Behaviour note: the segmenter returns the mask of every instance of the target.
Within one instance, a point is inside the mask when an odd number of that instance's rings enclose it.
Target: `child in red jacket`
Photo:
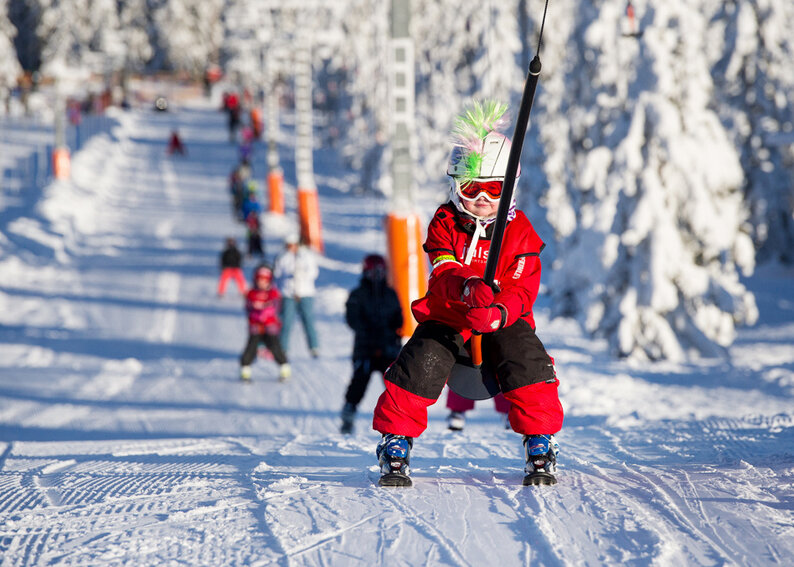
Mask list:
[[[412,311],[419,325],[385,376],[386,387],[374,411],[373,428],[384,435],[377,449],[383,485],[410,485],[408,464],[413,441],[427,428],[427,408],[438,400],[461,347],[475,333],[481,333],[484,362],[494,369],[505,398],[510,402],[509,421],[512,429],[524,436],[527,478],[524,484],[555,483],[557,444],[552,436],[561,429],[563,414],[557,391],[558,382],[552,360],[536,335],[532,308],[539,289],[541,267],[539,257],[544,245],[525,215],[511,202],[495,277],[496,291],[482,279],[486,264],[511,142],[497,131],[507,106],[489,102],[477,104],[458,119],[454,132],[456,139],[446,172],[451,178],[450,201],[439,207],[429,225],[424,249],[433,263],[426,296],[412,303]]]
[[[240,359],[240,376],[243,381],[249,381],[251,377],[251,363],[255,360],[259,344],[263,343],[272,354],[274,359],[280,366],[279,377],[282,382],[289,380],[291,372],[286,355],[282,347],[279,336],[281,328],[281,322],[278,315],[281,301],[281,294],[273,284],[273,271],[270,266],[263,264],[255,268],[253,287],[246,295],[246,310],[248,318],[249,332],[248,340]]]

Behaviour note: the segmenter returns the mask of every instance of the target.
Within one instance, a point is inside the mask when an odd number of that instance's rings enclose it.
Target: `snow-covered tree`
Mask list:
[[[203,73],[208,63],[217,59],[223,36],[222,12],[225,6],[225,0],[162,0],[151,9],[157,47],[156,62],[163,68],[190,72],[199,75]]]
[[[445,190],[444,171],[450,149],[449,134],[454,116],[474,98],[495,98],[511,104],[514,111],[523,86],[523,72],[517,64],[522,45],[518,37],[518,13],[516,4],[489,0],[483,3],[465,3],[458,0],[413,0],[410,30],[414,42],[416,82],[415,178],[418,186],[440,199]],[[352,166],[369,170],[363,185],[371,185],[371,179],[381,179],[374,184],[387,193],[388,152],[378,150],[386,142],[388,118],[388,77],[389,3],[372,0],[357,0],[342,4],[342,8],[319,22],[327,37],[332,37],[330,30],[336,29],[342,32],[331,53],[324,56],[320,46],[317,51],[326,62],[326,73],[338,88],[343,81],[344,92],[337,95],[339,112],[332,122],[342,134],[340,150]],[[438,32],[449,28],[449,33]]]
[[[151,43],[150,32],[151,26],[150,13],[148,9],[147,0],[123,0],[118,3],[119,9],[118,17],[119,21],[119,35],[125,48],[123,69],[128,72],[141,72],[153,57],[154,51]]]
[[[709,30],[708,53],[716,86],[716,96],[721,116],[728,127],[735,145],[740,151],[742,166],[745,172],[745,191],[755,243],[759,250],[759,261],[776,258],[794,264],[794,72],[794,41],[791,30],[794,19],[794,4],[789,0],[743,0],[729,3],[714,1],[704,3],[713,24]]]
[[[13,43],[13,39],[16,34],[16,29],[13,24],[8,20],[7,4],[0,4],[0,109],[4,108],[4,104],[8,97],[10,89],[14,87],[22,71],[21,67],[19,63]]]
[[[389,2],[374,0],[357,0],[346,3],[344,11],[335,14],[334,25],[338,31],[338,37],[333,45],[317,46],[322,68],[318,70],[319,87],[324,91],[324,106],[335,113],[328,116],[329,139],[333,140],[349,165],[361,172],[360,189],[365,191],[375,188],[388,192],[387,167],[384,151],[388,133],[388,76]],[[371,14],[367,19],[361,14]]]
[[[518,38],[518,11],[516,3],[491,0],[483,2],[461,2],[457,0],[416,1],[412,18],[412,31],[416,52],[417,138],[418,158],[417,183],[421,186],[431,183],[445,188],[444,175],[450,150],[450,130],[455,116],[473,99],[492,98],[509,104],[511,117],[515,118],[522,89],[525,71],[518,66],[522,45]]]
[[[57,0],[28,0],[37,5],[37,10],[40,16],[36,30],[41,46],[42,73],[63,80],[78,83],[87,73],[106,73],[119,69],[123,63],[125,47],[119,36],[119,25],[116,0],[75,0],[68,2]]]
[[[246,86],[261,86],[264,79],[264,64],[268,62],[273,65],[273,51],[276,47],[274,21],[277,16],[276,11],[266,3],[253,3],[234,1],[229,3],[223,13],[224,35],[221,52],[221,59],[226,73],[236,77]]]
[[[754,300],[739,281],[738,268],[749,274],[755,265],[751,237],[744,231],[746,217],[742,204],[742,172],[737,151],[712,108],[713,86],[706,54],[708,23],[695,4],[635,2],[645,32],[640,38],[621,36],[622,9],[614,3],[581,2],[564,52],[571,61],[562,91],[547,94],[564,101],[556,107],[566,115],[567,125],[559,130],[559,117],[543,122],[545,139],[566,138],[566,142],[549,146],[549,218],[561,239],[550,289],[558,313],[577,317],[588,331],[608,337],[616,353],[638,357],[681,359],[691,350],[710,355],[733,340],[735,325],[755,322],[757,314]]]

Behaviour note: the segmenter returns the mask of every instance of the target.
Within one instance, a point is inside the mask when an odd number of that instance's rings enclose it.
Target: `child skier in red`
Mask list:
[[[554,484],[558,447],[552,435],[562,429],[563,411],[558,396],[558,382],[552,360],[536,335],[532,307],[539,288],[541,267],[539,257],[544,245],[525,215],[511,203],[495,276],[496,292],[482,278],[486,264],[511,142],[497,131],[507,106],[489,102],[477,103],[459,118],[453,131],[455,142],[446,173],[451,177],[450,201],[439,207],[429,225],[424,249],[433,263],[426,296],[412,303],[412,311],[419,325],[384,376],[386,387],[374,411],[373,428],[384,435],[376,450],[382,475],[381,486],[410,486],[409,463],[413,440],[427,428],[427,408],[438,400],[461,347],[475,333],[481,333],[484,363],[494,369],[505,398],[510,402],[509,421],[513,430],[523,435],[526,461],[526,484]]]
[[[169,156],[177,153],[184,156],[186,154],[186,150],[181,138],[177,130],[172,130],[167,149],[167,153]]]
[[[251,363],[255,360],[259,344],[263,343],[272,354],[275,361],[280,365],[279,372],[280,381],[284,382],[290,379],[291,370],[280,341],[279,335],[281,328],[281,322],[278,316],[281,299],[281,294],[273,284],[273,269],[269,266],[263,263],[254,270],[254,284],[246,297],[246,311],[248,316],[249,334],[248,340],[240,359],[240,376],[243,381],[249,381],[251,377]]]

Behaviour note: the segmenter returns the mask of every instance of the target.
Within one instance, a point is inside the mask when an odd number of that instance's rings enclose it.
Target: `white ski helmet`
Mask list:
[[[491,131],[482,139],[480,148],[474,148],[456,145],[451,152],[447,169],[447,175],[456,178],[461,178],[469,180],[480,179],[504,179],[506,172],[508,159],[512,142],[507,137],[500,133]],[[516,175],[516,177],[520,177],[520,163]]]
[[[456,117],[452,133],[454,146],[448,163],[447,174],[452,177],[455,183],[464,185],[478,179],[484,180],[503,179],[506,173],[511,144],[510,140],[498,131],[509,123],[506,117],[507,105],[494,100],[475,101]],[[520,176],[520,165],[516,175]]]

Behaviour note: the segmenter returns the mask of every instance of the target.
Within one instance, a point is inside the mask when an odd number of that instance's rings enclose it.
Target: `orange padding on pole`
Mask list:
[[[64,147],[59,147],[54,149],[52,154],[53,170],[54,177],[57,179],[68,179],[70,176],[70,153],[68,148]]]
[[[422,246],[422,237],[421,224],[418,216],[414,214],[402,215],[395,213],[389,213],[386,218],[387,243],[389,258],[389,269],[391,284],[397,293],[402,308],[404,323],[399,333],[404,337],[410,336],[418,325],[411,312],[410,306],[411,302],[425,295],[427,288],[427,268],[425,256]]]
[[[298,210],[300,223],[301,239],[312,248],[319,252],[323,252],[324,248],[322,238],[321,221],[318,198],[318,194],[316,189],[304,189],[298,188]]]
[[[283,192],[283,172],[277,169],[274,169],[268,174],[267,179],[269,202],[269,212],[276,214],[283,215],[285,211],[285,208]]]
[[[482,365],[483,358],[482,357],[482,335],[472,335],[470,342],[470,349],[471,359],[473,364],[478,367]]]

